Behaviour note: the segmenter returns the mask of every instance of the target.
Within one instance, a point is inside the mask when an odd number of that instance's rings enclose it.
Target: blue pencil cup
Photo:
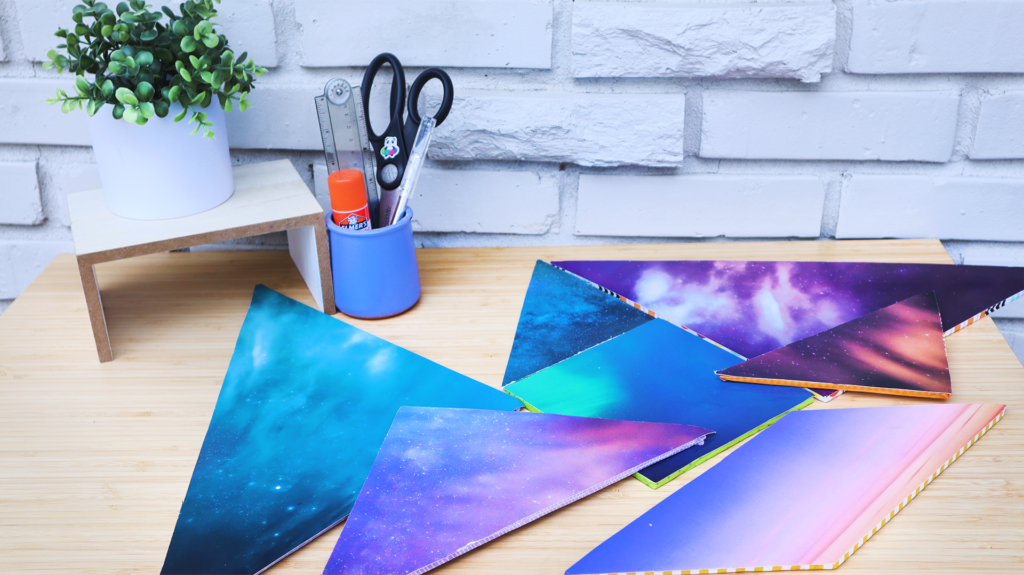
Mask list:
[[[366,319],[383,318],[399,314],[409,309],[418,301],[421,291],[411,223],[413,215],[412,210],[407,208],[399,222],[394,225],[366,232],[352,232],[335,225],[329,212],[326,216],[330,245],[335,301],[338,309],[349,316]]]

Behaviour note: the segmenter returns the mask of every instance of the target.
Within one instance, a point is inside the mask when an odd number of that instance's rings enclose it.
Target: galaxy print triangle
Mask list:
[[[884,263],[744,261],[558,261],[554,264],[651,310],[668,321],[687,327],[749,359],[927,291],[935,291],[944,332],[947,336],[1021,296],[1024,291],[1024,268],[1016,267]]]
[[[986,404],[937,404],[866,408],[809,410],[790,413],[616,533],[565,571],[566,575],[599,575],[645,573],[685,574],[837,569],[1000,419],[1006,406]]]
[[[807,387],[816,387],[906,396],[948,398],[952,391],[942,327],[934,291],[915,296],[718,372],[723,380],[740,382]]]
[[[542,261],[537,261],[526,294],[502,385],[509,384],[652,320],[651,316],[607,293],[591,283]]]
[[[625,478],[649,464],[699,443],[712,431],[687,425],[607,420],[532,413],[402,407],[397,414],[326,567],[324,575],[394,575],[423,573],[555,510]]]
[[[343,519],[349,512],[400,405],[516,410],[522,404],[506,394],[468,378],[266,288],[257,285],[233,354],[177,521],[163,567],[163,574],[258,574]]]
[[[510,385],[504,389],[520,399],[532,410],[544,413],[627,420],[688,424],[716,430],[704,443],[649,466],[637,474],[637,478],[652,488],[657,488],[774,421],[790,410],[803,408],[814,401],[811,393],[801,388],[759,385],[723,381],[714,373],[741,362],[742,358],[694,334],[660,319],[656,319]]]

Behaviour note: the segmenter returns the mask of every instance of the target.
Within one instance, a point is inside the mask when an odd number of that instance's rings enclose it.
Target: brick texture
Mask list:
[[[225,115],[228,132],[229,143],[232,148],[267,149],[323,150],[323,145],[319,133],[319,126],[313,100],[315,96],[323,94],[323,85],[293,85],[285,86],[261,84],[250,95],[248,99],[254,106],[245,112],[233,111]]]
[[[582,174],[579,183],[576,232],[582,235],[670,237],[815,237],[819,235],[824,197],[824,186],[818,178],[807,176],[727,176],[720,175],[626,176]]]
[[[574,2],[573,7],[572,32],[572,64],[574,77],[661,77],[796,78],[805,82],[818,82],[822,73],[831,71],[835,38],[835,7],[832,3],[723,5]]]
[[[392,52],[404,65],[505,68],[551,68],[552,8],[550,0],[398,0],[390,2],[295,0],[296,17],[302,29],[302,64],[308,67],[365,66],[380,52]]]
[[[102,188],[96,164],[88,163],[63,163],[48,166],[47,170],[49,178],[49,184],[48,189],[52,197],[57,200],[57,214],[50,213],[50,217],[56,218],[63,226],[70,227],[70,219],[66,201],[67,195]]]
[[[949,160],[953,147],[957,118],[958,95],[951,92],[758,92],[711,90],[704,93],[700,156],[712,158],[835,160],[875,160],[944,162]]]
[[[57,87],[70,91],[73,80],[69,76],[65,79],[55,80],[8,78],[0,78],[0,115],[3,119],[3,127],[0,131],[0,143],[11,144],[41,144],[91,146],[84,110],[75,110],[68,114],[62,113],[59,105],[47,105],[45,99],[55,97]],[[110,113],[110,107],[106,106],[98,113]]]
[[[973,147],[970,157],[974,159],[1005,159],[1024,158],[1024,92],[1015,91],[990,96],[983,99],[981,106]]]
[[[1021,217],[1024,212],[1024,179],[882,175],[854,175],[844,182],[836,238],[909,238],[932,237],[942,239],[1024,241],[1024,228]]]
[[[41,223],[43,219],[43,214],[40,196],[40,191],[35,162],[0,162],[0,182],[2,182],[2,191],[0,191],[0,224],[33,225]]]
[[[852,0],[853,17],[848,70],[855,73],[874,74],[901,73],[1024,72],[1024,34],[1024,3],[1012,0],[968,0],[902,1]]]
[[[74,253],[72,242],[50,241],[12,241],[0,240],[0,299],[9,299],[17,297],[43,270],[53,259],[57,255],[61,253]]]
[[[680,94],[640,95],[620,95],[556,93],[461,92],[456,98],[450,117],[437,129],[428,154],[432,159],[451,160],[517,160],[551,162],[571,162],[586,166],[609,166],[629,164],[651,166],[677,166],[683,161],[684,96]]]
[[[259,63],[268,67],[277,66],[276,41],[271,0],[230,0],[218,5],[218,17],[213,21],[218,32],[225,35],[236,54],[246,51]],[[60,27],[70,28],[73,24],[71,17],[73,6],[82,3],[78,0],[14,0],[18,15],[22,40],[26,54],[32,61],[45,61],[47,52],[62,42],[52,34]],[[152,4],[158,11],[161,6],[169,6],[179,14],[178,2],[158,2]],[[114,7],[117,2],[109,2],[107,6]],[[162,22],[168,22],[165,15]]]
[[[414,211],[413,231],[536,234],[547,233],[557,223],[559,206],[558,177],[553,173],[542,174],[531,171],[454,170],[425,168],[410,204]],[[326,165],[318,164],[314,166],[315,194],[326,212],[330,210]]]

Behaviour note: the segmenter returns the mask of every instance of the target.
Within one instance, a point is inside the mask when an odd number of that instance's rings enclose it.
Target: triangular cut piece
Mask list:
[[[665,261],[562,261],[553,263],[645,307],[677,325],[684,325],[748,358],[759,355],[924,292],[935,291],[946,336],[1020,296],[1024,289],[1024,267],[830,262]]]
[[[649,486],[656,488],[767,425],[790,410],[801,408],[813,402],[812,394],[801,388],[757,385],[722,381],[714,372],[739,363],[743,359],[702,338],[659,318],[504,388],[536,411],[588,417],[698,425],[716,431],[702,446],[692,448],[650,466],[636,476]]]
[[[555,510],[599,490],[654,462],[700,442],[711,431],[694,426],[595,419],[531,413],[403,407],[398,413],[324,571],[325,575],[396,575],[425,572]]]
[[[565,575],[595,575],[631,573],[709,573],[836,569],[1002,417],[1005,406],[985,404],[962,405],[944,404],[848,409],[808,410],[789,414],[612,536],[567,570]]]
[[[653,317],[607,293],[591,283],[542,261],[537,261],[524,301],[511,353],[503,380],[503,386],[527,376],[647,322]]]
[[[951,383],[940,319],[934,292],[927,292],[902,301],[718,372],[722,379],[728,381],[807,387],[816,387],[909,396],[947,398],[951,395]]]
[[[162,572],[166,574],[254,574],[265,569],[343,519],[350,510],[399,407],[408,404],[427,406],[479,408],[513,411],[522,405],[516,399],[261,286],[257,286],[234,350],[206,436],[174,530]]]

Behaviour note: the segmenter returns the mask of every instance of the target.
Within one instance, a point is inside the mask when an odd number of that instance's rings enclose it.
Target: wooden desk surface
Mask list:
[[[312,299],[286,252],[163,253],[101,264],[99,277],[117,360],[98,364],[74,256],[60,256],[0,318],[0,573],[158,573],[255,283],[261,283],[312,306]],[[1007,416],[840,568],[845,573],[917,573],[1022,572],[1024,568],[1024,369],[988,318],[947,339],[955,402],[1008,403]],[[341,319],[497,388],[511,347],[522,300],[536,259],[784,259],[951,263],[938,241],[879,241],[869,242],[700,243],[696,244],[419,250],[424,296],[410,313],[380,322]],[[528,525],[436,570],[439,574],[560,573],[601,541],[715,463],[715,459],[655,491],[630,478]],[[270,573],[320,573],[340,532],[340,525],[275,567]],[[935,401],[848,393],[822,408],[921,403]]]

